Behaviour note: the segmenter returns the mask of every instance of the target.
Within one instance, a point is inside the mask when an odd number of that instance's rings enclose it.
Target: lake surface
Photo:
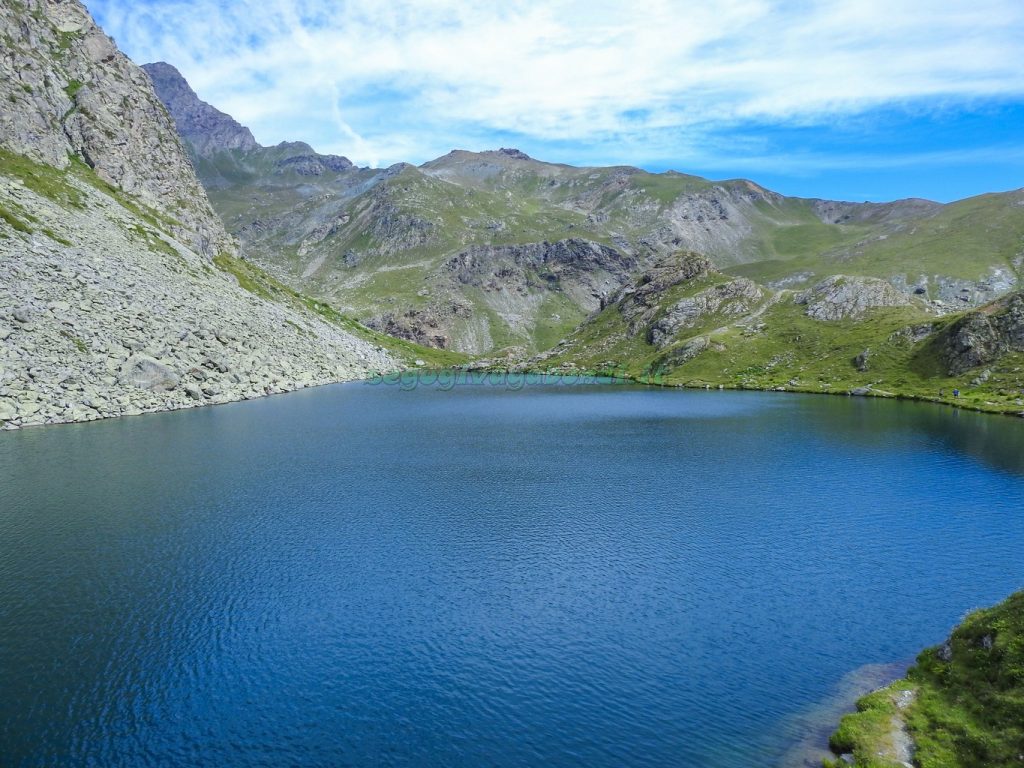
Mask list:
[[[0,434],[0,764],[7,766],[664,766],[742,768],[783,764],[809,713],[858,666],[902,661],[942,639],[968,609],[998,601],[1024,584],[1024,421],[900,402],[766,393],[672,391],[620,385],[420,388],[348,384],[214,408]]]

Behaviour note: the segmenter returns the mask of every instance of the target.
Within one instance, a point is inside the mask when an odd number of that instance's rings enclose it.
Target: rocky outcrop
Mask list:
[[[388,335],[409,340],[422,345],[446,350],[452,346],[448,330],[455,319],[468,319],[472,314],[472,308],[466,304],[452,301],[445,303],[436,302],[429,307],[409,310],[402,313],[389,312],[366,321],[368,327]]]
[[[902,222],[910,218],[922,218],[936,214],[943,209],[943,205],[933,201],[917,198],[910,198],[886,203],[876,203],[870,202],[856,203],[816,199],[811,201],[813,211],[823,222],[831,224],[857,224],[887,222]]]
[[[938,342],[940,356],[949,375],[959,375],[974,368],[992,363],[1008,352],[1024,352],[1024,293],[1019,293],[966,315],[954,323],[940,335]]]
[[[500,288],[539,287],[562,281],[582,281],[597,288],[598,281],[593,279],[600,273],[611,278],[616,287],[629,279],[630,273],[637,265],[637,260],[608,246],[578,238],[570,238],[561,241],[503,245],[480,245],[467,248],[445,262],[445,268],[458,282],[492,290]]]
[[[185,139],[198,155],[207,157],[225,150],[254,150],[260,147],[249,129],[241,125],[231,117],[201,100],[176,68],[164,61],[142,65],[152,81],[156,94],[166,107],[174,121],[180,136]]]
[[[674,303],[653,324],[648,331],[648,341],[660,348],[670,344],[681,331],[699,326],[710,315],[733,317],[749,314],[765,297],[765,291],[753,281],[743,278],[738,278],[724,283],[720,283]]]
[[[284,150],[288,151],[289,155],[276,162],[275,167],[277,173],[282,174],[290,172],[305,177],[319,177],[328,172],[341,173],[354,167],[351,161],[346,157],[333,155],[324,155],[317,153],[308,145],[303,142],[279,144],[275,149],[279,151]]]
[[[623,288],[604,302],[604,306],[617,305],[620,312],[629,323],[630,335],[636,335],[649,327],[660,310],[666,291],[671,288],[708,275],[716,271],[712,262],[704,256],[691,252],[680,252],[659,262],[652,268],[644,272],[631,284]]]
[[[862,318],[871,308],[909,306],[913,303],[908,295],[899,291],[885,281],[875,278],[834,275],[823,280],[810,289],[799,293],[793,298],[796,304],[806,305],[806,315],[816,320],[831,321]]]
[[[176,135],[172,121],[151,88],[148,76],[118,50],[77,0],[24,0],[0,5],[0,33],[4,41],[0,54],[0,145],[63,170],[72,162],[85,163],[102,179],[165,216],[174,234],[200,253],[212,255],[235,247],[211,208],[186,153]]]

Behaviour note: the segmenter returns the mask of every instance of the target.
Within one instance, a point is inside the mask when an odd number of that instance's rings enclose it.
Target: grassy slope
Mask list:
[[[973,280],[985,277],[992,266],[1021,273],[1021,258],[1024,254],[1024,189],[1012,192],[982,195],[950,204],[932,215],[894,225],[891,230],[881,230],[875,225],[852,224],[783,228],[768,232],[766,253],[775,252],[764,260],[734,267],[728,271],[764,282],[780,280],[801,272],[811,272],[819,278],[833,273],[883,277],[905,275],[911,283],[921,275]]]
[[[706,253],[734,273],[765,283],[795,278],[795,287],[838,273],[886,278],[903,275],[912,284],[920,277],[980,280],[994,267],[1020,273],[1024,244],[1024,192],[985,195],[941,208],[894,204],[855,212],[841,224],[827,224],[817,215],[814,201],[774,196],[743,180],[717,182],[677,173],[652,174],[629,167],[577,168],[489,153],[454,152],[418,168],[407,166],[385,172],[359,168],[314,178],[279,172],[274,164],[291,150],[273,148],[254,154],[230,153],[198,163],[204,179],[213,179],[209,195],[233,232],[261,223],[248,233],[248,250],[262,266],[302,293],[325,299],[349,315],[365,320],[383,313],[425,308],[451,300],[470,303],[477,317],[467,322],[453,319],[455,336],[472,335],[482,322],[487,325],[498,356],[504,348],[542,352],[571,330],[585,313],[563,293],[537,298],[538,312],[527,321],[525,333],[509,326],[501,316],[501,298],[453,282],[442,266],[449,256],[473,244],[518,244],[579,237],[614,246],[618,237],[635,243],[651,236],[665,237],[664,224],[673,217],[707,214],[701,207],[683,214],[691,195],[731,196],[735,200],[755,199],[754,204],[738,203],[744,212],[742,223],[711,220],[706,226],[730,232]],[[332,233],[300,256],[301,235],[323,220],[338,222]],[[426,222],[426,236],[405,243],[397,233],[411,221]],[[314,258],[322,265],[310,278],[302,275]],[[541,275],[527,275],[539,286],[548,285]],[[396,226],[378,226],[383,218],[393,219]]]
[[[321,318],[356,336],[386,349],[409,366],[420,360],[432,368],[444,368],[457,366],[467,362],[468,358],[458,353],[426,347],[379,333],[338,312],[327,303],[304,295],[293,290],[257,266],[243,259],[220,253],[214,260],[218,268],[234,276],[243,288],[271,301],[303,307],[318,314]]]
[[[857,712],[844,718],[831,741],[834,751],[853,754],[857,768],[890,768],[896,764],[877,755],[885,752],[893,718],[903,719],[916,747],[914,763],[921,768],[1010,768],[1024,761],[1024,592],[1018,592],[997,606],[970,614],[953,633],[947,645],[923,651],[905,678],[858,701]],[[901,715],[894,703],[893,692],[913,689],[917,697]],[[845,766],[845,762],[836,761],[832,765]]]
[[[522,244],[578,237],[613,246],[615,236],[636,242],[660,229],[673,207],[688,195],[713,193],[717,187],[744,193],[759,189],[744,181],[714,182],[678,173],[651,174],[631,168],[578,168],[511,159],[500,155],[456,152],[418,168],[410,167],[374,177],[370,171],[354,171],[312,179],[276,174],[268,151],[255,157],[230,154],[199,162],[200,173],[211,182],[210,197],[231,231],[239,231],[256,220],[272,222],[270,228],[250,237],[250,249],[262,265],[305,293],[327,298],[357,317],[429,305],[435,296],[453,291],[487,316],[497,347],[512,346],[538,351],[548,348],[573,327],[568,320],[554,324],[541,320],[554,314],[579,320],[583,313],[560,302],[564,311],[539,315],[526,338],[506,328],[496,310],[470,291],[447,282],[441,266],[448,257],[473,244]],[[740,234],[740,246],[721,249],[716,255],[722,263],[753,258],[785,258],[854,241],[871,227],[836,227],[822,223],[806,200],[784,199],[747,207],[751,227]],[[382,213],[431,223],[428,241],[395,247],[371,231]],[[347,221],[303,258],[298,255],[297,222],[312,222],[330,210],[334,219]],[[324,256],[321,268],[311,279],[302,278],[304,266],[316,256]]]
[[[557,352],[538,364],[546,369],[578,369],[613,372],[638,380],[677,386],[764,389],[843,394],[860,387],[871,387],[871,395],[907,397],[993,412],[1024,412],[1024,354],[1010,353],[988,368],[990,377],[978,383],[979,370],[956,377],[947,376],[927,339],[915,341],[907,329],[928,326],[933,336],[960,317],[955,315],[938,319],[915,307],[891,307],[871,309],[863,318],[828,321],[812,320],[794,300],[792,292],[784,291],[756,320],[712,314],[702,318],[699,325],[680,333],[672,346],[660,349],[647,342],[644,332],[631,337],[618,305],[611,305],[580,327]],[[727,278],[719,273],[671,288],[660,302],[661,315],[674,302]],[[709,340],[710,347],[682,365],[671,364],[671,353],[699,336]],[[858,370],[854,359],[869,349],[867,371]],[[952,397],[954,388],[962,391],[959,398]]]

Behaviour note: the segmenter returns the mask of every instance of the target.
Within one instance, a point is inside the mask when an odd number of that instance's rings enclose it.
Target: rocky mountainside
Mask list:
[[[204,186],[217,188],[244,183],[257,183],[268,175],[284,177],[293,182],[297,179],[329,175],[353,169],[353,165],[347,158],[316,153],[309,145],[302,142],[285,142],[273,147],[264,147],[257,142],[249,129],[239,124],[236,120],[200,99],[177,69],[165,61],[142,65],[142,69],[150,76],[155,92],[168,111],[196,166],[201,169]]]
[[[73,421],[236,400],[393,369],[401,364],[380,345],[390,343],[286,289],[252,279],[253,269],[235,255],[235,245],[211,208],[167,112],[154,94],[148,76],[121,54],[77,1],[30,0],[0,5],[0,30],[5,38],[0,64],[0,319],[0,425],[7,427]]]
[[[228,115],[201,101],[175,67],[163,62],[143,65],[143,69],[149,76],[158,97],[166,106],[174,121],[178,132],[199,156],[208,156],[217,152],[235,149],[246,151],[257,150],[259,146],[249,129],[242,126]]]
[[[0,64],[0,143],[9,150],[64,170],[77,158],[88,165],[98,178],[164,214],[172,233],[195,250],[208,255],[234,248],[217,215],[213,212],[164,107],[149,86],[148,77],[115,47],[80,3],[34,0],[0,5],[0,30],[4,43]]]
[[[549,348],[635,276],[680,249],[702,253],[723,269],[772,289],[807,290],[836,275],[882,279],[902,296],[926,299],[944,313],[981,305],[1014,289],[1024,266],[1024,191],[984,196],[946,206],[920,199],[883,203],[855,203],[787,198],[746,180],[715,181],[673,172],[653,174],[632,167],[580,168],[537,161],[514,148],[479,153],[456,151],[418,167],[402,164],[383,170],[355,168],[338,162],[330,168],[308,146],[297,152],[284,145],[272,150],[229,149],[198,158],[197,167],[215,207],[251,257],[287,283],[328,300],[371,325],[428,344],[478,354],[510,353],[517,357]],[[564,270],[563,254],[575,249],[604,255]],[[176,101],[168,102],[173,114],[193,108]]]

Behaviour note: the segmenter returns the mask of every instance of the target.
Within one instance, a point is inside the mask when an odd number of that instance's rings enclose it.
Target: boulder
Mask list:
[[[121,366],[120,376],[122,383],[154,392],[165,392],[175,389],[179,383],[179,377],[171,368],[152,358],[142,355],[134,355]]]

